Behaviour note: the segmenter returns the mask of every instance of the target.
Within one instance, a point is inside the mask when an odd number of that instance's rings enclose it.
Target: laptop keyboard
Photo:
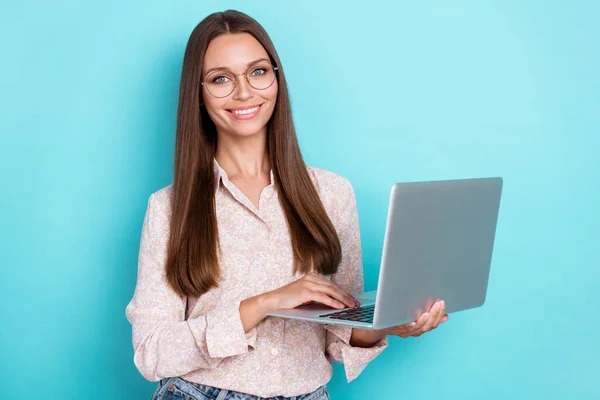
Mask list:
[[[333,319],[353,321],[360,322],[372,323],[374,310],[375,304],[362,307],[362,306],[336,312],[319,315],[322,319],[323,317]]]

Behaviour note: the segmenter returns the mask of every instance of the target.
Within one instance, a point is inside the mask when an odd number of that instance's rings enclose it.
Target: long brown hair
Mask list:
[[[325,210],[306,168],[298,143],[293,122],[287,86],[282,66],[271,39],[259,23],[245,14],[231,10],[210,15],[197,25],[191,34],[185,52],[181,77],[177,124],[170,238],[168,248],[166,271],[168,281],[176,292],[183,296],[198,297],[217,285],[221,276],[219,267],[220,251],[215,200],[216,180],[213,163],[217,147],[217,129],[202,104],[202,68],[207,47],[214,38],[223,34],[249,33],[260,43],[269,55],[273,64],[277,66],[278,92],[275,108],[267,126],[267,149],[274,175],[275,186],[289,226],[294,254],[294,272],[308,273],[312,270],[324,274],[335,273],[341,258],[341,247],[337,233]]]

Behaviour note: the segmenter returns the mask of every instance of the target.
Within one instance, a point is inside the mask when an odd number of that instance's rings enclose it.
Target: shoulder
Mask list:
[[[152,193],[150,197],[160,202],[161,201],[170,201],[173,191],[173,185],[171,184],[169,185],[164,187]]]
[[[331,171],[316,167],[311,166],[307,166],[308,172],[320,196],[344,195],[353,194],[353,188],[350,182],[346,177]]]
[[[151,194],[148,200],[148,209],[154,212],[161,212],[166,214],[170,214],[172,194],[173,194],[173,185],[171,184],[156,191]]]

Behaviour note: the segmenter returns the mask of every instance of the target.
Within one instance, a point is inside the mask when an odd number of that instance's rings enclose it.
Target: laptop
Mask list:
[[[397,183],[392,185],[377,290],[352,295],[361,303],[359,307],[336,309],[317,302],[293,308],[271,311],[267,315],[363,329],[381,329],[417,320],[420,314],[430,310],[426,307],[438,298],[445,301],[447,314],[480,307],[485,302],[497,224],[503,180],[499,177]]]

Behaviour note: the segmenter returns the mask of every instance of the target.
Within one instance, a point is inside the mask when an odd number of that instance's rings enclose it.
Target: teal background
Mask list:
[[[505,181],[487,302],[482,308],[451,315],[449,322],[419,338],[392,338],[390,347],[349,385],[339,364],[329,387],[334,399],[600,399],[600,358],[598,305],[600,238],[600,162],[598,158],[600,117],[599,1],[489,1],[420,2],[372,0],[367,2],[316,1],[290,2],[106,0],[99,2],[25,0],[0,4],[0,297],[0,383],[3,398],[110,399],[148,398],[156,385],[145,381],[134,367],[130,328],[124,310],[134,291],[140,230],[149,194],[170,183],[179,78],[185,44],[194,26],[210,12],[233,8],[249,13],[265,26],[280,53],[290,87],[298,134],[307,162],[347,176],[356,190],[363,241],[366,288],[375,289],[390,185],[397,181],[502,175]]]

